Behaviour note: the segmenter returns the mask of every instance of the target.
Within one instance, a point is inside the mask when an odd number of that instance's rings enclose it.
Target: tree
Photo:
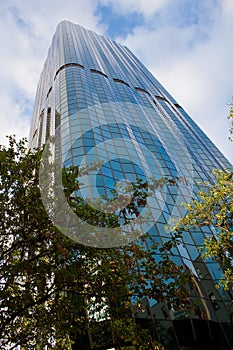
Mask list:
[[[91,328],[101,326],[101,321],[111,320],[113,337],[120,350],[122,343],[122,335],[115,331],[117,322],[127,325],[130,329],[126,340],[137,349],[143,349],[140,342],[146,336],[151,348],[156,348],[149,333],[142,332],[141,340],[135,334],[137,327],[133,315],[144,296],[169,304],[178,309],[187,302],[188,296],[185,284],[189,282],[189,275],[185,269],[172,263],[167,254],[149,235],[144,235],[138,241],[121,247],[108,249],[99,249],[81,245],[61,233],[54,225],[48,216],[42,203],[39,185],[39,171],[42,151],[26,152],[26,139],[16,143],[15,137],[9,137],[9,147],[0,146],[0,188],[1,206],[0,221],[1,225],[0,240],[1,247],[0,258],[1,275],[0,284],[0,348],[14,349],[19,345],[24,349],[71,349],[72,344],[81,342],[82,335],[88,333],[90,338]],[[143,203],[148,186],[140,181],[134,185],[133,201],[126,211],[121,210],[109,216],[93,210],[77,196],[72,198],[71,194],[78,186],[76,180],[79,169],[70,168],[63,175],[63,185],[67,198],[75,211],[79,210],[84,220],[101,225],[116,227],[119,223],[119,219],[127,221],[138,209],[135,203]],[[144,249],[149,243],[150,249]]]
[[[228,120],[229,118],[230,124],[229,130],[230,136],[229,138],[232,142],[233,140],[232,136],[233,134],[233,105],[231,102],[230,106],[230,110],[228,116]]]
[[[216,169],[212,172],[215,178],[214,184],[202,183],[202,190],[198,192],[198,197],[192,200],[190,204],[186,205],[188,212],[186,216],[176,223],[173,230],[177,233],[176,238],[177,238],[181,235],[183,231],[207,226],[211,228],[214,233],[206,238],[201,249],[203,258],[214,258],[219,262],[223,270],[223,277],[219,285],[224,287],[226,289],[233,289],[233,174],[232,169],[226,169],[224,170]],[[228,117],[231,123],[230,130],[231,135],[233,132],[233,106],[231,103]]]

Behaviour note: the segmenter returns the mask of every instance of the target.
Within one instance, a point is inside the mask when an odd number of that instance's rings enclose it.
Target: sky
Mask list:
[[[0,70],[0,144],[6,144],[6,135],[16,134],[17,138],[28,137],[37,85],[42,68],[57,25],[61,20],[68,20],[104,35],[128,47],[152,73],[218,147],[233,164],[233,144],[228,139],[229,122],[227,116],[233,93],[233,71],[232,67],[233,57],[232,35],[233,31],[233,0],[87,0],[83,1],[79,0],[0,0],[0,45],[1,49]]]

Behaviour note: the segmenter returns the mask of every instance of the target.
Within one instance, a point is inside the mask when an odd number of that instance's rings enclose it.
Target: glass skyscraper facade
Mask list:
[[[231,165],[221,153],[183,109],[128,48],[75,24],[63,20],[58,26],[43,69],[38,86],[29,140],[30,147],[41,147],[57,129],[60,135],[62,163],[64,167],[85,165],[98,159],[102,160],[103,164],[94,175],[86,176],[82,179],[82,186],[79,194],[87,200],[95,201],[102,197],[111,198],[111,191],[118,181],[135,182],[139,178],[145,180],[156,179],[157,185],[162,178],[165,182],[163,186],[151,197],[147,199],[147,203],[140,211],[142,217],[151,216],[146,225],[140,224],[141,233],[147,230],[156,241],[162,244],[170,238],[170,233],[167,227],[171,219],[176,219],[186,214],[182,202],[188,203],[197,193],[205,181],[213,182],[211,171],[215,168],[231,168]],[[153,315],[166,348],[170,349],[187,348],[191,337],[196,344],[203,335],[197,320],[209,320],[204,332],[210,343],[217,342],[214,329],[218,330],[222,337],[219,344],[219,349],[230,349],[232,339],[228,327],[232,319],[233,310],[231,293],[214,288],[223,274],[217,261],[203,261],[198,250],[207,234],[214,234],[208,226],[184,233],[182,242],[172,252],[171,258],[177,265],[184,265],[193,272],[197,296],[200,299],[202,314],[187,320],[187,316],[169,310],[153,301],[148,301],[149,312],[148,318]],[[170,338],[176,341],[172,347]],[[99,247],[106,246],[103,240]],[[168,330],[173,334],[168,337]],[[184,318],[186,323],[182,324]]]

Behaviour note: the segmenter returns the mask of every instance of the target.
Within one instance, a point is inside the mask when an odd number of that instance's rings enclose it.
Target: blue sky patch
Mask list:
[[[27,25],[25,21],[20,17],[19,12],[17,8],[17,7],[12,6],[14,7],[9,8],[9,12],[11,13],[15,20],[15,21],[19,27],[24,28],[22,29],[27,29]]]
[[[180,27],[188,27],[201,24],[207,26],[211,24],[213,20],[213,15],[215,11],[220,4],[218,0],[214,0],[206,1],[200,0],[192,1],[180,0],[171,4],[169,8],[170,17],[175,24]]]
[[[121,37],[125,37],[130,33],[132,32],[135,27],[143,24],[143,17],[141,14],[134,12],[126,16],[127,15],[122,15],[114,12],[112,6],[104,6],[100,5],[96,13],[100,18],[100,22],[106,25],[107,26],[107,30],[106,35],[112,39],[114,40],[116,38],[120,36]]]

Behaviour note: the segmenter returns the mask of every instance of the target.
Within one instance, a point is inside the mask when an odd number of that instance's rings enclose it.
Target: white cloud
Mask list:
[[[27,137],[29,132],[30,120],[30,115],[25,116],[25,112],[22,106],[14,100],[14,98],[9,94],[2,92],[0,95],[0,102],[1,100],[0,108],[0,112],[1,120],[0,118],[1,125],[0,140],[0,144],[6,144],[7,140],[6,136],[8,135],[16,134],[18,139],[20,139],[23,137]]]

